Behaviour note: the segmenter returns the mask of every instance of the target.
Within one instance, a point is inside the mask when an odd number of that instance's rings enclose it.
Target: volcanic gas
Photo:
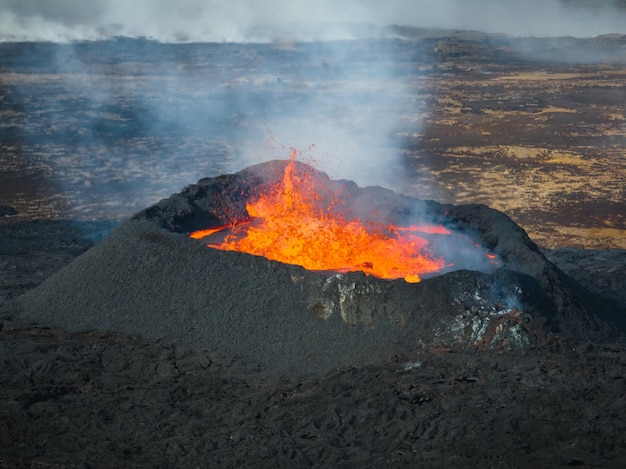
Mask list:
[[[242,169],[236,173],[205,178],[136,214],[106,238],[32,292],[20,298],[20,320],[79,330],[96,328],[173,339],[238,356],[279,372],[307,372],[386,362],[392,356],[408,356],[420,349],[442,344],[462,348],[524,348],[551,341],[554,333],[573,338],[592,337],[608,341],[612,330],[626,330],[622,312],[591,294],[550,264],[522,229],[503,213],[482,205],[457,206],[412,198],[375,185],[363,188],[349,180],[335,179],[294,158],[270,161]]]
[[[289,264],[299,265],[309,270],[338,272],[361,271],[379,278],[390,279],[402,278],[409,283],[419,282],[424,274],[429,274],[453,267],[454,263],[434,254],[432,245],[441,242],[440,237],[450,237],[453,233],[443,225],[424,222],[405,226],[389,223],[381,223],[372,218],[364,220],[351,214],[340,194],[331,190],[309,172],[299,171],[295,164],[297,152],[293,149],[289,161],[285,167],[282,179],[268,186],[257,198],[246,203],[247,218],[217,227],[193,231],[190,236],[196,239],[204,239],[209,247],[221,250],[238,251]],[[488,258],[496,263],[494,254],[487,253]]]

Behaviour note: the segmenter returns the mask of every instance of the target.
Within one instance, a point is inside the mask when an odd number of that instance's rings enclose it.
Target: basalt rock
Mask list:
[[[20,320],[76,330],[103,329],[160,338],[172,338],[192,345],[240,356],[271,371],[301,373],[377,363],[435,346],[458,348],[526,348],[551,341],[555,337],[604,339],[620,335],[626,329],[623,312],[616,306],[589,293],[547,261],[523,230],[504,214],[482,205],[453,206],[418,200],[377,187],[360,188],[350,181],[336,181],[300,162],[297,167],[323,182],[330,192],[349,202],[351,214],[362,216],[377,212],[381,221],[393,223],[416,219],[442,223],[492,251],[501,260],[498,267],[472,269],[471,262],[413,284],[400,280],[383,280],[357,272],[317,272],[251,255],[207,248],[202,242],[188,237],[190,231],[229,223],[246,217],[246,201],[281,178],[287,161],[274,161],[247,168],[235,174],[205,179],[135,215],[105,239],[20,300]]]

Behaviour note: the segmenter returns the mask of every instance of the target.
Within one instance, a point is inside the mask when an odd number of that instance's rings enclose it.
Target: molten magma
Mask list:
[[[191,233],[191,237],[201,239],[230,227],[231,233],[219,244],[206,244],[211,248],[249,253],[285,263],[299,265],[309,270],[342,272],[361,271],[374,276],[387,279],[403,278],[408,282],[419,282],[422,274],[439,271],[450,264],[427,254],[428,241],[416,235],[418,233],[450,235],[450,231],[440,225],[427,224],[403,227],[392,225],[381,226],[368,222],[362,223],[359,219],[347,220],[334,208],[342,202],[321,203],[324,199],[320,194],[323,190],[312,178],[295,174],[295,151],[286,167],[282,181],[256,200],[246,205],[250,220],[243,222]]]

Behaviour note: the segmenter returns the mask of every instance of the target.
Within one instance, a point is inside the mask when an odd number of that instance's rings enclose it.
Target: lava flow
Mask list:
[[[441,225],[423,224],[405,227],[392,225],[382,226],[356,219],[348,220],[336,209],[342,202],[335,199],[328,202],[320,194],[325,190],[310,177],[297,174],[295,164],[295,150],[286,168],[281,182],[274,186],[257,200],[246,205],[250,219],[246,221],[190,233],[191,238],[201,239],[230,228],[230,233],[221,243],[207,243],[211,248],[249,253],[285,263],[299,265],[309,270],[342,272],[361,271],[380,278],[391,279],[403,278],[407,282],[419,282],[421,275],[438,271],[450,264],[427,254],[428,241],[415,233],[449,235],[450,231]]]

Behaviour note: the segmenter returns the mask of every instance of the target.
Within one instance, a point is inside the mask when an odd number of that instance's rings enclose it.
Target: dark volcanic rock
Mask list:
[[[554,353],[543,348],[521,351],[486,351],[418,355],[415,360],[372,367],[350,368],[319,375],[284,379],[252,374],[237,360],[168,343],[99,332],[69,332],[52,329],[0,330],[2,398],[0,402],[0,468],[63,467],[407,467],[475,467],[530,467],[623,467],[626,456],[625,408],[623,404],[625,361],[623,350],[614,346],[583,347]]]
[[[621,249],[601,250],[589,250],[570,248],[563,248],[559,249],[547,250],[545,254],[549,261],[559,266],[561,270],[584,285],[590,290],[599,295],[613,300],[626,310],[626,250]]]
[[[216,349],[258,363],[268,370],[301,373],[384,362],[391,357],[409,356],[424,348],[439,345],[466,348],[523,348],[548,341],[557,331],[574,338],[605,338],[614,332],[607,325],[623,327],[623,318],[612,305],[596,303],[600,301],[548,262],[520,227],[500,212],[478,205],[456,207],[402,196],[381,188],[360,188],[348,181],[335,181],[305,165],[298,163],[298,169],[323,180],[330,193],[341,196],[354,216],[379,213],[383,222],[429,219],[473,238],[500,257],[502,265],[498,269],[484,272],[462,269],[411,284],[402,280],[386,281],[357,272],[343,274],[316,272],[250,255],[211,249],[186,235],[190,230],[220,225],[246,217],[245,201],[281,178],[286,162],[263,163],[232,175],[203,180],[141,212],[41,286],[21,298],[20,321],[32,321],[74,330],[105,329],[147,336],[174,338],[201,348]]]
[[[12,206],[4,205],[0,205],[0,217],[16,215],[18,213]]]

